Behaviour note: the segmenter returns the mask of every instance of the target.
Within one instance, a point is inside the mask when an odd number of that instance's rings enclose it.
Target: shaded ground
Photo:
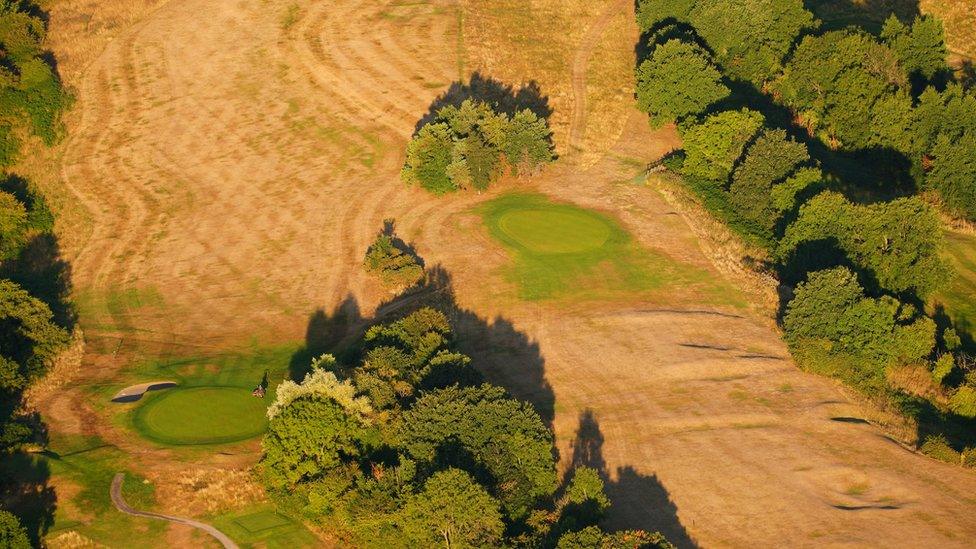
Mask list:
[[[119,31],[86,68],[70,74],[78,97],[58,172],[46,180],[64,191],[60,230],[81,302],[80,320],[90,339],[84,383],[112,383],[120,368],[141,357],[165,359],[306,336],[307,350],[324,347],[390,297],[361,270],[362,257],[384,219],[395,218],[399,234],[431,265],[440,265],[452,278],[462,347],[493,380],[536,402],[553,423],[564,468],[574,460],[599,461],[615,501],[611,526],[660,529],[686,544],[745,546],[899,545],[964,546],[976,538],[976,475],[908,452],[870,425],[831,419],[865,416],[831,381],[798,372],[762,308],[747,313],[696,291],[588,306],[518,301],[503,274],[511,258],[486,232],[473,207],[516,186],[505,181],[490,193],[433,198],[398,182],[403,147],[419,119],[458,76],[476,70],[505,81],[536,79],[552,110],[561,163],[520,188],[612,214],[647,250],[723,278],[702,250],[691,226],[641,176],[644,166],[678,144],[672,129],[651,133],[643,116],[632,110],[632,54],[636,36],[630,2],[530,0],[456,3],[347,0],[324,2],[170,0]],[[96,431],[134,456],[133,467],[177,472],[190,457],[129,442],[77,391],[52,396],[43,409],[53,430]],[[256,457],[256,446],[214,461],[244,466]]]

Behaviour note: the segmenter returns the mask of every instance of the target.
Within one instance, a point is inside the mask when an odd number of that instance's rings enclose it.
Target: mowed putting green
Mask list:
[[[243,441],[260,435],[266,430],[267,422],[265,414],[269,402],[265,399],[253,397],[247,388],[213,386],[171,389],[152,397],[134,412],[133,423],[137,430],[145,437],[156,442],[175,445],[191,445],[222,444]]]
[[[605,219],[584,210],[564,206],[558,208],[552,207],[545,209],[521,208],[506,211],[497,218],[497,227],[506,240],[534,254],[553,254],[586,253],[602,248],[612,236],[613,228]]]
[[[535,194],[508,194],[477,207],[491,235],[511,252],[513,261],[505,275],[517,287],[519,298],[527,300],[555,299],[569,301],[643,298],[662,300],[690,292],[704,295],[711,301],[729,302],[728,297],[736,294],[702,269],[675,261],[664,253],[640,247],[619,223],[607,215],[570,204],[554,202],[544,196]],[[681,291],[674,293],[675,286],[679,286]]]

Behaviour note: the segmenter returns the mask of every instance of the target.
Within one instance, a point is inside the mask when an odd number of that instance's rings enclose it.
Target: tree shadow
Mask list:
[[[55,512],[57,505],[57,497],[54,487],[49,484],[51,474],[48,462],[37,455],[23,452],[4,455],[0,462],[0,500],[3,504],[2,508],[16,515],[26,530],[32,546],[42,547],[41,541],[53,525]]]
[[[677,508],[666,489],[656,475],[643,475],[631,466],[618,467],[615,472],[616,479],[612,479],[603,454],[604,437],[597,418],[591,409],[586,409],[580,415],[576,434],[571,445],[572,456],[566,482],[576,468],[584,466],[596,469],[605,483],[605,491],[612,504],[611,510],[605,522],[608,527],[615,530],[641,529],[650,532],[659,531],[672,543],[679,548],[698,547],[677,516]],[[620,508],[630,512],[619,513]]]
[[[289,378],[295,381],[301,381],[311,370],[311,361],[325,353],[341,355],[343,342],[347,341],[364,322],[357,299],[353,295],[349,295],[329,313],[320,308],[315,311],[310,315],[306,329],[305,344],[292,355],[289,364]]]
[[[518,330],[511,321],[503,317],[485,318],[459,305],[455,297],[451,276],[444,267],[436,265],[426,271],[425,278],[419,285],[379,305],[371,318],[362,318],[356,299],[350,296],[330,314],[320,308],[311,315],[306,333],[306,344],[291,358],[290,373],[292,379],[299,380],[309,371],[311,360],[325,352],[333,352],[342,363],[353,364],[362,359],[361,336],[368,327],[404,317],[423,307],[432,307],[444,313],[451,323],[456,349],[472,358],[472,366],[483,375],[486,381],[505,388],[513,397],[530,402],[550,429],[554,415],[555,397],[551,386],[545,378],[545,362],[537,342]]]
[[[823,30],[836,30],[853,26],[874,34],[879,34],[884,22],[889,16],[894,15],[903,23],[910,24],[921,12],[918,0],[804,0],[805,7],[821,20]]]
[[[413,258],[421,268],[425,267],[424,261],[417,251],[415,247],[412,243],[408,243],[401,239],[396,233],[395,219],[385,219],[383,223],[383,227],[380,232],[380,235],[389,237],[393,246],[405,254]]]
[[[511,116],[520,111],[528,109],[541,119],[548,120],[553,111],[549,104],[548,96],[543,95],[540,87],[536,81],[530,81],[518,87],[503,82],[475,71],[470,77],[467,83],[459,81],[453,82],[448,89],[434,100],[427,112],[416,124],[414,134],[418,133],[422,128],[434,120],[438,111],[447,106],[459,106],[466,100],[471,99],[482,101],[491,105],[495,111]]]

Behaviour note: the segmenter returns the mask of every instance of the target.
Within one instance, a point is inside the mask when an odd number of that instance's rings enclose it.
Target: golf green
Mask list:
[[[265,414],[268,403],[265,399],[253,397],[246,388],[211,386],[173,389],[152,397],[146,403],[135,410],[133,420],[135,427],[143,436],[160,443],[178,445],[220,444],[241,441],[260,435],[266,430],[267,422]]]
[[[506,211],[497,218],[497,228],[514,243],[534,253],[549,254],[582,253],[598,249],[604,245],[611,236],[612,228],[602,217],[581,209],[555,206],[545,209],[536,209],[531,207]]]

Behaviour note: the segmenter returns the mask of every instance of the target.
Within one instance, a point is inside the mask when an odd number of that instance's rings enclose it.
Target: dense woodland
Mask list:
[[[0,176],[0,460],[32,443],[43,443],[44,430],[41,418],[23,405],[23,392],[45,372],[68,342],[72,321],[70,306],[67,302],[67,281],[63,266],[57,256],[57,245],[53,233],[53,217],[44,200],[31,183],[10,172],[10,168],[17,162],[26,143],[37,138],[46,146],[55,143],[63,132],[59,116],[71,98],[64,92],[43,48],[46,25],[34,6],[25,1],[1,0],[0,5],[0,166],[3,172]],[[15,515],[0,510],[0,547],[29,547],[27,535]],[[1,479],[0,500],[18,492],[20,479]]]
[[[976,220],[976,93],[956,81],[948,64],[941,22],[925,15],[906,22],[891,16],[877,35],[854,27],[825,31],[800,0],[645,0],[639,3],[636,17],[643,33],[636,73],[638,102],[654,125],[676,122],[685,146],[665,162],[699,196],[706,207],[767,254],[767,265],[785,286],[781,323],[793,355],[804,368],[838,377],[917,420],[923,451],[949,461],[976,464],[976,370],[970,357],[960,348],[960,336],[947,320],[926,314],[930,297],[953,276],[943,257],[942,216],[968,221]],[[928,369],[932,384],[912,393],[889,382],[893,371],[905,367]]]

